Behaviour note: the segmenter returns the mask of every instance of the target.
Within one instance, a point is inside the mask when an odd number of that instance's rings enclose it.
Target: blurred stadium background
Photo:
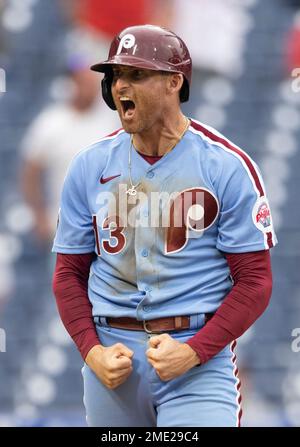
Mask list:
[[[0,0],[0,318],[0,426],[86,426],[82,400],[81,357],[60,322],[51,289],[51,272],[54,260],[50,250],[54,217],[50,215],[49,231],[45,235],[36,221],[37,215],[34,205],[36,182],[28,188],[34,163],[39,166],[38,192],[47,205],[51,198],[47,175],[67,161],[55,154],[54,162],[42,157],[43,143],[49,155],[60,116],[55,114],[56,106],[69,101],[74,93],[73,67],[83,60],[97,61],[105,55],[111,36],[125,25],[137,22],[159,23],[176,31],[189,44],[194,62],[194,75],[190,102],[184,106],[185,113],[216,128],[249,153],[259,165],[263,173],[273,213],[279,244],[272,252],[274,283],[272,301],[266,312],[238,342],[237,354],[242,386],[244,417],[243,426],[300,426],[300,351],[300,345],[295,337],[300,331],[300,295],[299,263],[300,259],[300,209],[298,200],[300,149],[300,94],[293,69],[300,66],[300,1],[276,0],[160,0],[145,1],[41,0]],[[99,117],[99,138],[107,133],[114,120],[108,116],[108,109],[103,109]],[[53,113],[42,120],[35,121],[49,106]],[[71,128],[64,128],[66,142]],[[100,105],[100,86],[97,99]]]

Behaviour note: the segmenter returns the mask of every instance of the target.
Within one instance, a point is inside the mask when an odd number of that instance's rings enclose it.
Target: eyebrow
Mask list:
[[[170,73],[166,72],[153,70],[137,67],[126,66],[122,66],[116,67],[118,66],[112,66],[112,71],[113,73],[124,74],[126,75],[134,72],[135,71],[141,71],[147,75],[149,76],[154,75],[159,73],[168,75]]]
[[[113,66],[112,69],[114,71],[119,71],[128,72],[138,69],[138,70],[141,68],[135,67],[119,66]]]

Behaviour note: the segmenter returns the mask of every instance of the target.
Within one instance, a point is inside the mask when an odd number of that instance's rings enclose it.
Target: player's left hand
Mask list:
[[[150,364],[154,367],[158,375],[162,381],[169,381],[183,374],[196,365],[200,364],[200,359],[196,353],[188,344],[179,342],[173,338],[168,334],[161,334],[150,338],[149,343],[150,348],[146,351],[146,355]]]

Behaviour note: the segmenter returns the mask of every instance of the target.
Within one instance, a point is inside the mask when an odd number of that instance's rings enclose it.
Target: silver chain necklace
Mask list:
[[[131,135],[131,142],[129,150],[128,161],[129,178],[130,184],[130,186],[125,193],[131,196],[136,196],[137,192],[137,187],[141,184],[141,180],[136,184],[134,186],[132,179],[132,174],[131,176],[132,169],[131,164],[133,141],[133,135]],[[176,142],[163,156],[164,156],[174,148],[179,142],[182,139],[190,124],[190,120],[186,117],[186,124],[184,129],[180,136]]]
[[[139,181],[135,186],[133,183],[131,173],[131,158],[133,142],[133,137],[131,134],[131,142],[129,150],[128,164],[129,174],[130,188],[125,193],[131,196],[136,196],[137,192],[136,188],[140,185],[141,181]]]

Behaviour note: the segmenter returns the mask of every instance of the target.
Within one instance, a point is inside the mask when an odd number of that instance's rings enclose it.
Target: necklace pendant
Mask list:
[[[128,195],[132,196],[136,196],[137,192],[135,188],[133,187],[129,188],[126,192]]]

